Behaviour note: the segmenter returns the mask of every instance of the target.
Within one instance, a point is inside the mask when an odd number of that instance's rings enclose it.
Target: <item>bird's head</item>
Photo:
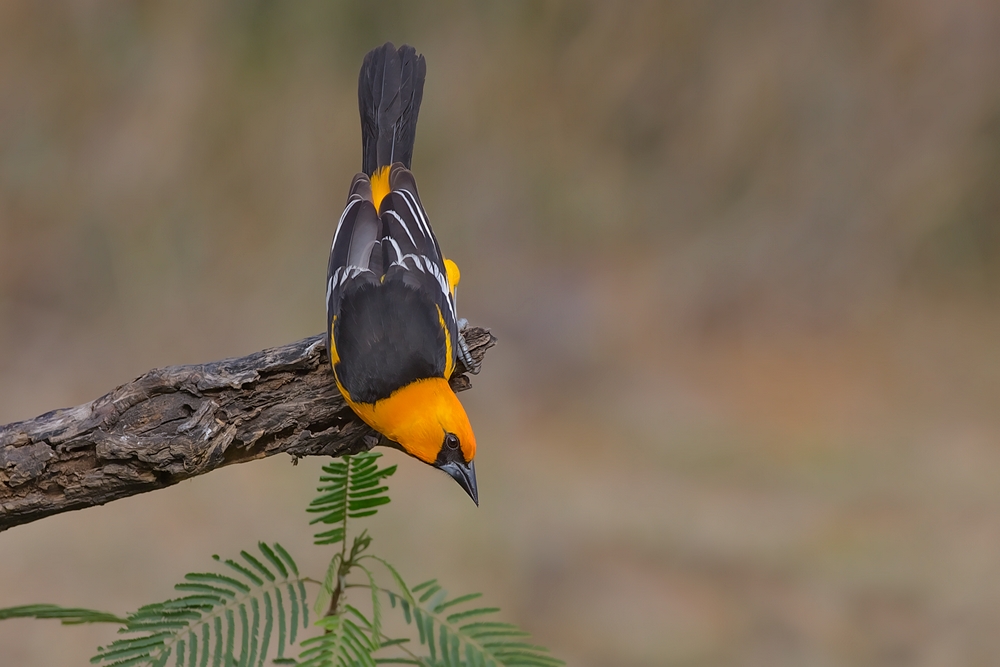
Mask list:
[[[478,491],[474,463],[476,444],[475,436],[464,408],[444,378],[428,378],[413,382],[399,389],[388,398],[375,404],[368,415],[362,415],[366,422],[395,442],[406,453],[449,474],[469,495],[478,506]]]

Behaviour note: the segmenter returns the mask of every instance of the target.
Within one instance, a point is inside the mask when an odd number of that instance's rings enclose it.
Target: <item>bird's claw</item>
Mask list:
[[[458,340],[459,344],[458,357],[465,369],[465,371],[474,375],[478,374],[480,370],[480,365],[476,363],[471,354],[463,332],[468,327],[468,321],[464,318],[458,321],[459,327],[459,336]]]

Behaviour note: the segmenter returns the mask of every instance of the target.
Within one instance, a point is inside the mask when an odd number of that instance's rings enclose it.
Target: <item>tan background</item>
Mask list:
[[[1000,661],[1000,7],[990,0],[867,2],[310,2],[0,3],[0,424],[87,401],[155,366],[236,356],[317,333],[323,328],[323,283],[329,240],[360,157],[355,74],[366,50],[388,39],[415,44],[427,57],[429,72],[413,166],[443,248],[464,267],[459,309],[501,339],[464,401],[478,432],[481,505],[477,510],[445,476],[405,459],[393,483],[394,501],[373,524],[376,545],[414,581],[438,575],[456,592],[479,589],[574,666],[989,665]],[[210,474],[168,490],[0,533],[0,606],[43,601],[124,611],[166,595],[183,573],[263,539],[279,539],[315,570],[324,554],[310,547],[303,508],[312,493],[318,461],[292,467],[285,457]],[[53,622],[0,622],[0,664],[14,666],[81,666],[110,628],[62,628]]]

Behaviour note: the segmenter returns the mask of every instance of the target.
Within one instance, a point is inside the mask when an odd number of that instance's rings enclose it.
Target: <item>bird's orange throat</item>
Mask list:
[[[428,378],[415,381],[395,391],[392,395],[373,404],[353,402],[338,380],[338,385],[348,404],[365,423],[399,444],[410,454],[427,463],[432,463],[438,458],[446,433],[458,435],[464,459],[469,462],[474,458],[476,446],[474,433],[463,406],[445,379],[441,378]]]

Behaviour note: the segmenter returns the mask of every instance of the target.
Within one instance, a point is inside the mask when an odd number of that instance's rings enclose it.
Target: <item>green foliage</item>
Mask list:
[[[356,665],[367,667],[375,667],[375,661],[372,654],[381,647],[372,640],[372,627],[363,613],[346,604],[344,613],[323,617],[316,624],[323,629],[323,634],[303,641],[299,667],[324,667],[330,665],[345,667]]]
[[[238,559],[215,559],[229,571],[188,574],[176,588],[183,596],[143,607],[123,619],[110,613],[40,604],[0,609],[0,618],[56,618],[68,623],[119,622],[123,637],[100,649],[91,662],[109,667],[163,667],[169,663],[186,667],[262,667],[273,653],[272,664],[305,667],[375,667],[382,664],[403,664],[433,667],[556,667],[563,664],[545,649],[526,642],[527,634],[513,625],[494,620],[498,608],[478,606],[479,593],[450,597],[434,579],[410,588],[390,562],[368,553],[373,539],[364,530],[348,541],[349,521],[370,516],[390,500],[383,481],[394,473],[397,466],[378,467],[379,454],[368,452],[324,465],[318,497],[307,510],[319,516],[310,523],[322,523],[333,527],[315,536],[316,545],[341,544],[332,556],[322,582],[300,575],[294,560],[282,546],[258,543],[258,553],[242,551]],[[415,630],[417,642],[411,647],[411,638],[389,638],[382,631],[383,599]],[[310,626],[305,584],[317,585],[315,635],[301,640],[299,631]],[[370,616],[347,601],[349,590],[366,590],[371,607]],[[300,647],[297,659],[284,654],[292,645]],[[379,571],[388,581],[380,584]]]
[[[260,666],[265,663],[272,640],[276,640],[276,655],[281,658],[286,647],[296,642],[299,626],[308,627],[308,608],[305,588],[294,560],[278,543],[273,548],[262,542],[258,545],[260,557],[243,550],[239,560],[228,559],[222,562],[236,575],[213,573],[190,573],[174,589],[188,594],[178,598],[145,606],[129,615],[120,633],[133,635],[100,648],[91,662],[117,667],[140,665],[163,666],[173,654],[178,665],[218,665]]]
[[[322,514],[309,523],[335,524],[334,528],[315,535],[315,543],[319,545],[339,543],[345,539],[348,518],[355,519],[375,515],[379,506],[389,503],[388,487],[380,485],[383,479],[392,475],[397,470],[395,465],[385,468],[377,467],[376,462],[381,454],[368,452],[334,461],[323,467],[324,474],[319,480],[326,483],[316,489],[323,495],[313,500],[307,511]]]
[[[33,604],[0,609],[0,620],[18,618],[59,619],[65,625],[92,623],[112,623],[125,624],[127,620],[111,613],[81,608],[67,608],[49,604]]]
[[[393,609],[398,603],[408,624],[416,626],[420,643],[428,648],[430,663],[454,667],[461,665],[483,667],[491,665],[539,667],[556,667],[564,663],[549,655],[547,649],[522,641],[530,635],[511,624],[486,619],[500,611],[495,607],[469,606],[482,595],[475,593],[449,598],[446,591],[434,580],[426,581],[408,590],[400,577],[394,573],[399,592],[386,591]]]

